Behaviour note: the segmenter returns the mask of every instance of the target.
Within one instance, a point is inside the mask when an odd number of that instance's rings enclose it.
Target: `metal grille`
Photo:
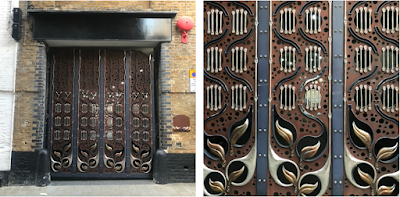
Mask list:
[[[140,52],[132,51],[104,50],[65,50],[54,55],[53,73],[52,78],[53,89],[52,120],[50,143],[52,153],[51,158],[51,171],[57,175],[64,174],[64,176],[78,175],[80,177],[102,174],[106,176],[116,174],[141,174],[151,172],[152,144],[151,135],[152,131],[151,118],[151,72],[148,56]],[[139,104],[146,104],[145,112],[132,112],[130,107],[125,102],[137,105],[137,100],[132,99],[127,102],[126,98],[133,98],[129,96],[137,92],[143,95]],[[135,146],[131,146],[133,139],[129,136],[133,131],[146,134],[145,139],[135,139]],[[139,117],[144,122],[144,126],[134,127],[130,120]],[[136,157],[140,159],[140,170],[136,170],[134,163],[137,162]],[[135,150],[140,150],[137,155]],[[130,91],[126,96],[126,90]],[[76,166],[75,170],[70,166]],[[77,88],[74,90],[74,83]]]

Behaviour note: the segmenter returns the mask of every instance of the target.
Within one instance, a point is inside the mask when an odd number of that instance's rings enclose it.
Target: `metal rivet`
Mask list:
[[[262,29],[261,31],[260,29],[260,33],[263,33]]]
[[[262,104],[260,104],[259,107],[262,107]]]
[[[339,184],[342,184],[342,181],[339,181]]]
[[[263,9],[263,6],[260,6],[260,9]]]
[[[266,182],[266,179],[263,179],[263,182]]]
[[[263,157],[266,157],[266,154],[263,154]]]
[[[267,33],[267,30],[264,30],[264,33]]]
[[[268,130],[264,129],[264,133],[265,132]]]
[[[340,4],[339,8],[343,7],[341,6]]]
[[[343,132],[341,131],[343,130],[339,130],[339,133]]]
[[[343,105],[339,105],[339,108],[343,107],[341,106]]]
[[[339,32],[342,32],[342,30],[339,30]]]
[[[334,184],[337,184],[337,181],[334,181]]]
[[[342,80],[339,80],[339,83],[342,83]]]
[[[261,157],[261,154],[257,155],[260,157]]]
[[[340,59],[342,56],[343,55],[339,55]]]
[[[337,155],[334,155],[335,160],[337,157]]]
[[[267,107],[267,104],[264,104],[264,107]]]
[[[267,56],[268,55],[264,55],[265,59]]]
[[[260,55],[260,59],[261,58],[264,56]]]
[[[338,30],[334,30],[335,34],[337,31]]]
[[[262,82],[262,80],[259,80],[259,82]]]
[[[335,58],[337,58],[337,55],[334,55]]]
[[[334,133],[338,132],[336,131],[338,130],[334,130]]]
[[[337,8],[336,4],[335,7],[336,8]]]
[[[334,105],[334,108],[338,107],[336,106],[338,105]]]
[[[340,160],[342,157],[342,155],[339,155]]]
[[[267,81],[265,78],[264,82],[266,83]]]
[[[261,182],[261,179],[258,179],[258,182]]]
[[[334,80],[334,83],[338,82],[336,81],[338,80]]]
[[[259,129],[259,132],[263,131],[261,130],[263,129]]]

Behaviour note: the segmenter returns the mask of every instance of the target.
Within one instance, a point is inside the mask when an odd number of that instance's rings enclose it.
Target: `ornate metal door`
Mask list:
[[[148,177],[151,171],[153,140],[152,135],[152,94],[151,67],[148,55],[135,51],[109,50],[74,50],[70,49],[54,53],[52,64],[52,73],[50,77],[52,82],[50,133],[49,138],[51,154],[51,169],[53,176],[68,177],[127,177]]]
[[[204,2],[204,77],[204,195],[313,195],[399,195],[399,11],[399,4],[395,1],[268,1],[253,2]],[[252,179],[245,179],[244,174],[250,171],[255,173]],[[254,120],[248,110],[254,103]],[[255,38],[249,28],[254,22]],[[245,6],[254,9],[254,18]],[[256,129],[254,134],[248,130],[252,125]],[[256,50],[251,52],[254,41]],[[251,154],[255,146],[255,157]],[[254,61],[254,68],[249,63]]]

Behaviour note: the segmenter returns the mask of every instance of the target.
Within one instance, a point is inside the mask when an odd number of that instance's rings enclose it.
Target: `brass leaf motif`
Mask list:
[[[87,171],[88,167],[87,169],[87,165],[82,164],[81,167],[81,168],[83,171]]]
[[[316,184],[304,184],[300,187],[299,191],[300,195],[303,195],[312,193],[318,186],[318,182],[314,183]]]
[[[371,159],[372,155],[371,150],[370,152],[371,140],[372,142],[371,137],[369,133],[357,127],[357,126],[353,120],[352,125],[355,134],[363,143],[366,146],[369,153],[369,159]]]
[[[95,143],[91,146],[90,147],[90,151],[91,153],[96,150],[97,146],[97,143]]]
[[[371,186],[372,186],[374,181],[372,177],[367,173],[364,172],[359,169],[361,168],[357,168],[358,174],[359,174],[361,179],[366,183]]]
[[[91,160],[89,163],[90,166],[94,166],[96,163],[96,161],[95,160]]]
[[[80,152],[83,157],[87,158],[88,156],[88,155],[85,151],[81,150]]]
[[[210,179],[209,178],[209,183],[210,187],[212,190],[217,192],[222,193],[224,192],[224,185],[219,181],[213,181]]]
[[[241,125],[236,127],[232,132],[232,134],[230,138],[230,147],[231,149],[230,154],[232,157],[234,153],[233,149],[235,144],[239,139],[246,131],[248,127],[249,120],[247,118],[246,121]]]
[[[69,151],[72,144],[70,143],[68,144],[65,146],[64,146],[63,150],[65,151],[63,152],[68,152]]]
[[[116,165],[114,168],[115,171],[118,171],[122,169],[122,166],[120,165]]]
[[[61,158],[61,153],[57,151],[52,152],[55,154],[53,155],[55,155],[60,158]]]
[[[69,162],[70,161],[66,160],[61,164],[64,166],[68,166]]]
[[[296,175],[293,173],[285,169],[284,165],[282,169],[282,170],[285,177],[290,183],[295,184],[296,180]]]
[[[292,148],[293,142],[293,135],[291,131],[290,130],[283,127],[279,125],[279,121],[277,120],[275,124],[278,134],[289,144],[289,147],[291,151],[291,158],[294,154],[294,152]]]
[[[301,170],[303,169],[302,162],[305,159],[312,158],[317,152],[320,147],[320,141],[318,141],[317,144],[316,144],[312,146],[307,146],[303,148],[300,152],[300,161],[299,166]]]
[[[122,155],[123,151],[122,151],[115,153],[116,158],[120,157]]]
[[[378,196],[385,195],[391,195],[394,190],[396,186],[396,184],[392,184],[394,185],[390,187],[386,186],[383,185],[378,188],[377,193]]]
[[[144,172],[148,170],[148,167],[146,166],[142,166],[142,171]]]
[[[139,161],[135,160],[134,163],[138,168],[140,165]]]
[[[244,171],[245,167],[244,165],[242,168],[236,171],[233,171],[229,176],[228,181],[229,179],[228,184],[226,190],[226,192],[229,192],[230,188],[230,184],[242,175]]]
[[[113,167],[114,165],[114,163],[110,160],[108,160],[107,163],[109,167]]]
[[[107,150],[111,152],[113,148],[109,145],[106,143],[105,145]]]
[[[375,162],[375,167],[378,171],[379,169],[378,164],[380,160],[389,158],[393,153],[395,153],[398,147],[398,143],[396,143],[395,146],[391,147],[386,147],[382,148],[378,151],[377,158]]]
[[[146,152],[142,154],[141,157],[142,158],[146,158],[149,154],[149,152]]]
[[[61,169],[61,165],[57,164],[55,164],[54,167],[56,170],[60,170]]]
[[[210,151],[216,155],[217,155],[221,158],[223,162],[222,167],[225,167],[226,163],[225,157],[225,153],[224,148],[220,145],[215,143],[211,143],[209,139],[207,139],[207,145],[210,149]]]
[[[140,148],[136,146],[134,146],[136,145],[132,143],[132,147],[135,152],[138,153],[140,150]]]

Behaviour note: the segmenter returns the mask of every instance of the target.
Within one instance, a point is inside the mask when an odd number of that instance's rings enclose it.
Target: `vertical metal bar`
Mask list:
[[[270,66],[266,57],[257,59],[260,55],[269,55],[269,34],[265,33],[259,35],[258,39],[256,39],[256,48],[255,52],[256,64],[256,83],[259,83],[255,87],[256,94],[255,101],[255,109],[256,121],[255,132],[257,132],[257,141],[264,142],[268,137],[268,121],[264,121],[269,119],[269,111],[267,107],[258,107],[258,103],[263,104],[268,104],[269,93],[269,74],[269,70]],[[267,157],[258,157],[256,163],[257,161],[257,180],[256,185],[257,195],[267,195],[267,181],[263,183],[263,180],[268,180],[268,176],[267,171],[268,164]],[[270,6],[269,1],[255,1],[258,3],[256,11],[256,24],[257,22],[256,28],[262,30],[266,30],[270,29],[269,26],[270,19],[269,15],[271,7]],[[257,143],[257,153],[263,155],[268,153],[268,143]],[[272,34],[271,30],[269,33]],[[257,30],[254,32],[258,32]]]
[[[104,123],[104,61],[105,51],[103,50],[99,50],[100,66],[100,76],[99,78],[100,84],[99,99],[100,97],[99,114],[99,161],[99,174],[103,174],[103,152],[104,152],[103,147],[103,143]]]
[[[74,49],[74,85],[73,96],[74,94],[73,101],[73,121],[74,119],[73,125],[72,144],[73,150],[72,155],[73,153],[72,166],[72,174],[76,174],[77,146],[77,139],[78,119],[78,112],[79,106],[78,108],[79,88],[79,77],[80,57],[80,50],[78,50]]]
[[[51,53],[47,53],[47,54],[49,58],[47,63],[48,65],[47,71],[46,80],[48,80],[46,89],[48,97],[47,107],[46,105],[46,107],[48,112],[47,117],[49,117],[45,120],[49,121],[47,123],[48,126],[45,132],[46,132],[47,136],[46,135],[47,143],[44,147],[51,151],[52,149],[51,144],[52,118],[53,104],[52,106],[53,98],[52,99],[53,91],[53,84],[54,72],[53,74],[54,68],[54,54],[50,52]]]
[[[330,146],[332,155],[343,155],[343,147],[344,139],[343,135],[344,127],[344,107],[340,108],[331,108],[332,104],[341,105],[345,106],[344,95],[344,91],[345,84],[339,83],[331,83],[332,79],[339,81],[340,80],[344,81],[346,79],[344,69],[347,56],[345,52],[346,45],[344,47],[345,39],[344,41],[345,35],[341,32],[331,33],[332,29],[343,29],[344,34],[346,34],[346,18],[345,13],[346,7],[346,3],[342,1],[329,1],[332,5],[329,10],[330,14],[329,19],[330,29],[330,38],[329,40],[331,44],[330,50],[329,61],[331,62],[330,67],[332,76],[327,77],[330,81],[331,86],[330,93],[331,97],[329,100],[330,104],[330,108],[328,117],[331,119],[330,123],[332,127],[330,134],[331,138],[331,143],[335,145],[335,147]],[[335,182],[344,181],[343,172],[344,167],[342,159],[335,159],[332,157],[332,176],[331,183]],[[332,195],[341,196],[343,195],[343,184],[332,184]],[[345,59],[339,58],[332,58],[331,53],[336,54],[342,54]]]
[[[125,114],[125,155],[126,159],[125,166],[125,170],[127,174],[130,174],[130,123],[130,112],[130,98],[129,100],[130,94],[130,64],[130,51],[125,51],[125,69],[124,88],[125,94],[124,92],[125,102],[124,100],[125,106],[124,110]],[[153,91],[154,85],[153,80],[149,80],[151,81],[151,95],[152,103],[154,103],[153,100]],[[153,75],[154,59],[151,59],[151,75]],[[152,122],[153,126],[154,126],[154,118],[152,118]],[[153,109],[155,107],[152,107],[152,111]],[[154,127],[151,128],[154,130]]]

